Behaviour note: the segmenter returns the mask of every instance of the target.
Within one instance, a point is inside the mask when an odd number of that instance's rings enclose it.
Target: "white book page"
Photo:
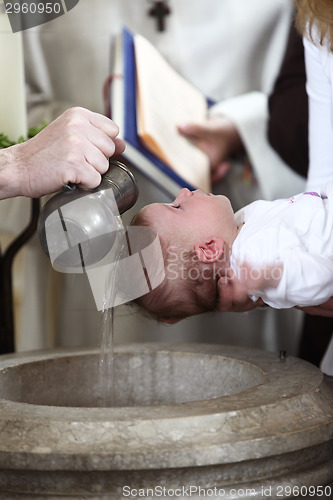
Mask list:
[[[177,73],[173,69],[153,46],[150,42],[140,35],[135,35],[134,40],[137,76],[138,111],[140,116],[138,120],[139,134],[148,147],[146,135],[157,145],[163,158],[167,164],[189,183],[206,191],[210,191],[210,182],[209,161],[207,156],[178,133],[177,124],[194,121],[200,121],[206,116],[207,110],[206,100],[202,93],[194,87]]]

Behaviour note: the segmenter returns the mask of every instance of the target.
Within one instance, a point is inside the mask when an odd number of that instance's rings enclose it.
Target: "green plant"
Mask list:
[[[16,142],[11,141],[5,134],[1,133],[0,134],[0,149],[9,147],[10,146],[20,143],[24,142],[38,134],[39,132],[47,126],[47,123],[43,121],[40,126],[41,127],[33,127],[28,130],[28,134],[26,139],[22,136],[20,136]]]

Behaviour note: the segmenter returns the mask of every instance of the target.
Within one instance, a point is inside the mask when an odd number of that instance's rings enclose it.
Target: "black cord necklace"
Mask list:
[[[148,11],[148,15],[156,18],[157,26],[157,31],[164,31],[165,29],[165,17],[171,13],[171,9],[170,9],[168,4],[168,0],[162,1],[164,0],[149,0],[147,1],[151,4],[151,8]]]

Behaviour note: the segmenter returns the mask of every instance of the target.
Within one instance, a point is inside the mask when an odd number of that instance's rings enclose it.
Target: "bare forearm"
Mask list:
[[[0,149],[0,199],[4,199],[21,195],[21,182],[24,180],[20,178],[19,155],[17,146],[12,146],[5,149]]]

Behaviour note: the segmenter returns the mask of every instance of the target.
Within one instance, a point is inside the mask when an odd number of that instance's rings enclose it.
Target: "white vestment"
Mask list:
[[[74,8],[63,16],[38,27],[23,32],[30,125],[36,125],[42,120],[50,121],[73,104],[104,113],[103,85],[110,72],[110,49],[113,34],[118,33],[124,25],[148,38],[177,70],[209,97],[218,102],[210,113],[224,113],[234,121],[243,140],[259,186],[259,196],[268,199],[289,196],[303,190],[303,180],[283,163],[269,146],[266,138],[267,96],[271,90],[283,56],[294,3],[290,0],[174,0],[168,2],[171,13],[165,20],[166,28],[162,33],[156,30],[156,20],[146,14],[152,3],[145,0],[81,0]],[[24,349],[46,344],[38,340],[38,336],[45,338],[47,321],[42,317],[45,312],[43,284],[39,282],[35,274],[47,272],[46,258],[40,257],[41,271],[31,267],[27,282],[34,280],[30,294],[36,294],[35,305],[26,305],[20,346]],[[90,332],[85,336],[84,332],[97,322],[86,320],[94,306],[85,307],[82,293],[75,288],[75,305],[69,305],[69,299],[63,291],[61,330],[66,331],[66,309],[67,305],[78,331],[77,338],[82,334],[83,342],[91,343]],[[2,211],[1,222],[2,229],[18,232],[29,200],[8,200]],[[136,207],[154,201],[164,201],[162,194],[152,186],[142,183],[140,187],[140,200]],[[274,337],[268,340],[254,320],[254,344],[271,349],[280,347]],[[194,340],[202,337],[202,323],[200,319],[190,319],[189,324],[190,333],[185,339]],[[236,318],[229,316],[233,326],[221,327],[226,333],[225,339],[230,343],[227,332],[229,327],[231,338],[237,343],[237,335],[244,327],[234,328]],[[270,320],[264,319],[266,312],[256,311],[251,315],[272,330]],[[71,342],[70,336],[76,337],[71,327],[68,334],[64,333],[60,342]],[[37,239],[31,246],[34,260],[39,249]],[[230,181],[233,190],[238,189],[234,181]],[[245,318],[245,326],[248,330],[249,321]],[[122,340],[127,337],[123,328]],[[246,342],[251,345],[248,333]],[[289,326],[294,331],[293,320]],[[222,319],[215,318],[219,325]],[[134,328],[130,321],[129,330]],[[248,197],[242,203],[251,201]],[[36,342],[30,339],[36,335]],[[70,278],[66,275],[67,286]]]

